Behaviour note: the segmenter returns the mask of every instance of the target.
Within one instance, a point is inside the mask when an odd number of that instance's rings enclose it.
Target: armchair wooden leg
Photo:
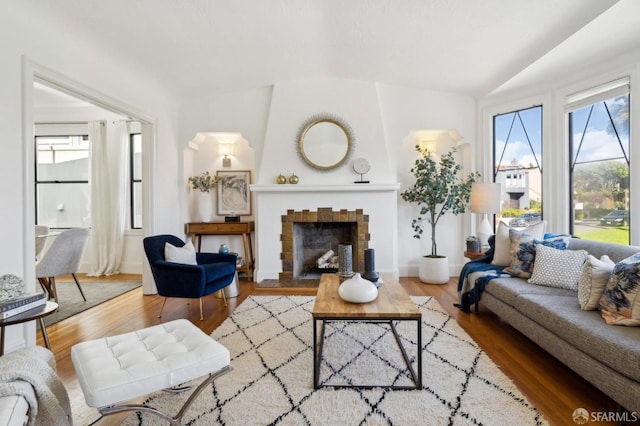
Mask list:
[[[161,318],[163,309],[164,309],[165,304],[167,300],[167,297],[165,297],[161,307],[160,314],[159,312],[158,318]]]
[[[202,322],[203,318],[203,310],[202,301],[202,297],[199,298],[200,312],[200,319]]]
[[[38,280],[43,290],[47,293],[48,297],[49,300],[53,298],[54,295],[51,293],[53,293],[49,283],[48,279],[44,277],[39,277]]]
[[[224,291],[224,289],[219,290],[221,291],[223,298],[225,308],[226,306],[227,308],[227,304],[226,297]]]
[[[55,302],[59,304],[58,300],[58,296],[56,288],[55,279],[55,277],[50,277],[49,280],[49,285],[53,293],[53,295]]]

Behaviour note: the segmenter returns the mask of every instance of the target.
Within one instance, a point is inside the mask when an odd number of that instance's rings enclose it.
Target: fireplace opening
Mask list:
[[[356,238],[357,227],[355,223],[351,222],[309,222],[307,223],[294,223],[294,278],[300,279],[311,278],[319,278],[320,274],[324,273],[337,272],[337,267],[330,266],[325,268],[318,264],[318,259],[333,252],[333,257],[338,255],[338,244],[354,244],[353,242]],[[351,264],[356,264],[355,259],[353,259]],[[330,264],[334,262],[326,262]]]
[[[288,210],[286,215],[282,216],[282,251],[281,255],[283,272],[279,274],[281,279],[316,279],[323,273],[335,272],[335,270],[319,268],[317,260],[331,250],[338,256],[338,244],[352,244],[352,250],[354,271],[364,271],[364,250],[368,248],[370,237],[368,230],[369,217],[359,209],[353,211],[343,210],[335,211],[331,208],[319,208],[317,212],[306,210],[298,211]]]

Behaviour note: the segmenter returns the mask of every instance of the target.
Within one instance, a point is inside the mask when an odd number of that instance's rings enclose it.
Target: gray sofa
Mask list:
[[[629,411],[640,412],[640,327],[609,325],[604,321],[599,311],[585,311],[580,309],[577,292],[564,289],[534,285],[521,278],[493,278],[486,286],[481,297],[482,305],[499,316]],[[568,249],[586,251],[598,259],[605,253],[616,263],[640,251],[640,247],[595,242],[572,238]]]

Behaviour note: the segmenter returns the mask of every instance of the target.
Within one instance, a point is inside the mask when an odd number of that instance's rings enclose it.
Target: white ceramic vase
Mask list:
[[[450,277],[449,272],[448,260],[447,257],[432,257],[424,256],[420,258],[419,273],[419,278],[421,282],[431,284],[444,284],[448,283]]]
[[[342,282],[338,289],[339,296],[345,301],[355,303],[367,303],[375,300],[378,294],[378,288],[372,282],[361,277],[360,273],[355,273],[353,277]]]
[[[213,196],[211,192],[201,192],[197,192],[196,206],[198,214],[198,219],[202,222],[209,222],[213,221],[213,211],[214,209]]]

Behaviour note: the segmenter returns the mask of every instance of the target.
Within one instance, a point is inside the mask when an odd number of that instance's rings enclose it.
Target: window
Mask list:
[[[89,146],[88,135],[84,134],[71,135],[35,136],[36,152],[35,183],[36,187],[36,223],[54,228],[90,227]]]
[[[569,97],[567,104],[568,120],[568,129],[571,158],[570,166],[572,207],[571,218],[571,232],[578,237],[591,240],[629,244],[629,197],[630,193],[629,176],[630,106],[629,80],[625,78]]]
[[[502,184],[503,192],[501,199],[502,205],[501,216],[506,219],[524,215],[526,213],[536,213],[535,217],[540,219],[542,211],[542,105],[493,116],[494,181]]]
[[[35,184],[36,202],[36,223],[59,229],[78,227],[91,227],[90,146],[87,124],[70,125],[46,124],[36,126],[35,142],[36,148]],[[142,171],[141,167],[142,147],[142,137],[138,123],[131,123],[128,133],[128,177],[129,188],[127,192],[129,229],[142,229]]]
[[[142,229],[142,170],[141,166],[142,148],[142,139],[140,133],[130,134],[129,154],[130,162],[130,189],[129,193],[130,203],[130,229]]]

